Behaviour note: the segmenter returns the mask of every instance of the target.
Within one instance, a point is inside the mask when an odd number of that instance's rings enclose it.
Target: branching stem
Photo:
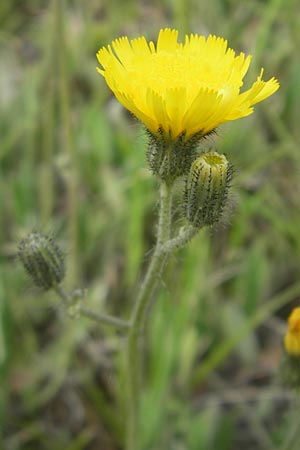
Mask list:
[[[130,323],[126,321],[116,317],[104,314],[99,313],[90,309],[87,307],[80,304],[80,299],[74,300],[73,296],[64,290],[64,288],[60,285],[56,285],[54,288],[55,291],[62,300],[67,308],[74,306],[77,314],[88,318],[100,324],[112,325],[118,327],[125,329],[130,329]]]

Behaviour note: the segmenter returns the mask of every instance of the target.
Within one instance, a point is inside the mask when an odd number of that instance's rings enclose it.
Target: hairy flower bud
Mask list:
[[[230,181],[232,174],[232,169],[225,156],[213,151],[211,151],[201,155],[192,163],[186,182],[184,204],[184,215],[190,223],[196,227],[200,227],[206,225],[211,225],[219,221],[223,212],[226,203]]]
[[[192,163],[195,158],[199,141],[203,135],[199,134],[195,134],[192,138],[186,140],[186,133],[182,133],[175,139],[171,139],[171,137],[166,137],[162,129],[156,134],[148,132],[149,140],[147,152],[147,157],[149,168],[152,172],[165,182],[172,182],[179,177],[187,174]]]
[[[62,252],[59,247],[55,244],[51,238],[38,232],[32,232],[22,240],[19,246],[19,257],[25,269],[31,277],[36,286],[41,287],[45,290],[48,290],[61,282],[65,275],[65,266]]]

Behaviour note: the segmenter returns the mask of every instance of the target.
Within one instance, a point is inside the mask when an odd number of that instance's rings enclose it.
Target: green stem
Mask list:
[[[80,304],[76,305],[76,300],[74,303],[74,299],[72,295],[65,291],[63,287],[59,285],[57,285],[53,288],[58,295],[63,301],[67,308],[72,307],[75,303],[75,307],[79,306],[76,311],[80,315],[86,317],[102,325],[104,324],[111,325],[125,329],[130,328],[130,323],[126,321],[116,317],[104,314],[99,313],[88,308]]]
[[[166,253],[163,249],[163,242],[169,238],[171,225],[171,201],[172,195],[170,187],[162,182],[160,192],[160,208],[156,246],[154,251],[146,274],[137,297],[131,320],[131,327],[129,332],[127,353],[128,387],[128,413],[127,432],[127,450],[138,450],[139,414],[140,375],[140,340],[145,312],[150,301],[165,262],[166,262]]]
[[[84,316],[102,324],[112,325],[118,327],[128,329],[130,328],[130,323],[116,317],[104,314],[101,314],[89,309],[89,308],[80,305],[79,310],[80,315]]]
[[[184,246],[186,244],[198,233],[200,228],[195,227],[191,225],[187,226],[185,226],[181,228],[177,236],[164,242],[162,247],[162,251],[166,252],[164,253],[169,253]]]

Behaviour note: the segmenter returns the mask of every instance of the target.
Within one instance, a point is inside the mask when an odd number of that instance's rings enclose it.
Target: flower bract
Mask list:
[[[178,42],[178,31],[167,28],[160,30],[156,44],[141,37],[131,40],[125,37],[114,40],[111,45],[101,48],[97,54],[100,65],[97,70],[102,75],[120,103],[142,121],[151,133],[155,134],[161,131],[172,140],[185,133],[186,140],[197,134],[204,136],[221,124],[233,120],[249,115],[253,112],[253,106],[273,94],[279,87],[279,83],[274,77],[264,82],[262,70],[250,88],[241,92],[244,77],[248,70],[252,58],[242,53],[236,55],[234,50],[228,47],[225,39],[211,35],[207,37],[195,34],[187,35],[183,43]]]
[[[186,180],[184,208],[184,214],[190,223],[199,228],[205,225],[212,225],[220,220],[226,203],[230,180],[231,180],[232,170],[225,156],[214,151],[210,151],[202,154],[192,162],[190,169],[189,174]]]

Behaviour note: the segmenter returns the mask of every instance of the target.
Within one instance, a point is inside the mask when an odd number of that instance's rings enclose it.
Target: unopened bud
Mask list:
[[[196,227],[200,227],[206,225],[211,225],[219,221],[222,215],[227,199],[230,182],[232,175],[232,169],[225,156],[213,151],[201,154],[192,164],[186,182],[184,205],[184,214],[188,221]]]
[[[65,275],[65,267],[63,254],[59,247],[55,244],[51,238],[36,231],[31,233],[22,240],[19,246],[19,257],[25,269],[32,279],[36,286],[41,287],[45,290],[48,290],[61,282]]]

